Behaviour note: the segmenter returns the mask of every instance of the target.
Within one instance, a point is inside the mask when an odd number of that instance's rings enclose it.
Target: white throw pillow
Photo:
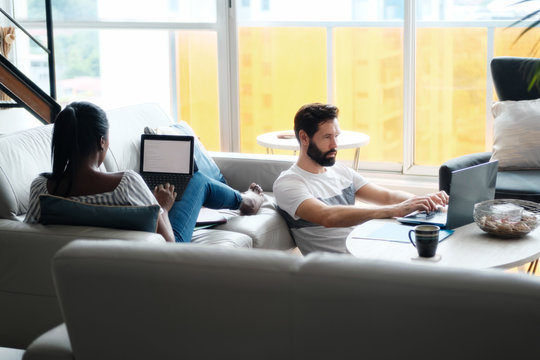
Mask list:
[[[499,160],[499,170],[515,170],[540,169],[540,99],[535,100],[511,101],[505,101],[495,102],[492,107],[492,111],[494,118],[494,138],[492,160]]]

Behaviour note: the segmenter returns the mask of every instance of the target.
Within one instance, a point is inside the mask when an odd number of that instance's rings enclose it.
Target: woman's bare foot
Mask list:
[[[255,183],[251,183],[251,184],[246,192],[242,193],[242,201],[239,209],[242,215],[252,215],[257,213],[262,204],[264,200],[263,195],[263,189],[259,185]]]

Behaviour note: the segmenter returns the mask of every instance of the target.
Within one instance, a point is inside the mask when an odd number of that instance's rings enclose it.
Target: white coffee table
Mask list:
[[[284,139],[278,137],[278,135],[285,133],[284,131],[275,131],[273,132],[265,133],[257,136],[257,144],[267,148],[267,153],[273,153],[273,149],[290,150],[295,152],[299,150],[299,145],[297,140],[295,137]],[[342,130],[338,138],[338,149],[356,149],[353,161],[353,167],[356,171],[358,168],[359,156],[360,148],[368,144],[370,140],[369,135],[359,132]],[[291,134],[295,134],[292,131]]]
[[[406,263],[413,263],[428,264],[434,266],[446,266],[466,268],[511,268],[536,261],[540,256],[540,227],[523,238],[509,239],[494,237],[482,231],[475,223],[473,223],[457,228],[453,234],[438,244],[437,254],[441,256],[439,261],[418,258],[416,250],[410,242],[405,243],[354,238],[362,234],[362,225],[358,226],[348,237],[346,241],[347,248],[351,254],[359,258],[385,260]],[[396,222],[392,218],[383,220],[370,220],[377,221]]]

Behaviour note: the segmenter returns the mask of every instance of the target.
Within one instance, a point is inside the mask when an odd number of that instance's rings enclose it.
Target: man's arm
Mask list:
[[[409,193],[404,191],[393,191],[372,183],[368,183],[356,191],[355,197],[359,200],[375,204],[384,205],[396,204],[407,200],[414,197],[414,194]]]
[[[356,192],[356,196],[361,200],[374,203],[379,205],[373,206],[364,206],[360,207],[351,205],[328,205],[317,199],[312,198],[304,201],[299,205],[296,211],[296,215],[305,220],[314,223],[327,227],[345,227],[357,225],[369,220],[374,219],[397,217],[406,215],[414,211],[431,211],[435,209],[437,205],[446,205],[448,198],[444,192],[422,196],[418,196],[402,191],[391,191],[374,184],[366,184]]]
[[[296,215],[305,220],[314,223],[327,227],[346,227],[360,224],[371,219],[392,217],[395,211],[392,209],[393,205],[389,206],[363,207],[359,207],[351,205],[328,205],[317,199],[313,198],[304,201],[299,205],[296,211]]]
[[[435,210],[437,206],[444,206],[448,204],[449,197],[444,191],[418,196],[404,191],[396,190],[390,190],[375,184],[368,183],[356,192],[355,197],[359,200],[382,205],[398,204],[411,199],[418,198],[428,198],[429,207],[428,211],[431,211]]]

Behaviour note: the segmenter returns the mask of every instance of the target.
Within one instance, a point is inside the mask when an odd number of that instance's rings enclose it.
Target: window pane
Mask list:
[[[113,30],[89,31],[61,29],[55,33],[57,72],[57,89],[59,102],[66,104],[74,100],[84,100],[94,102],[105,108],[112,108],[132,104],[150,102],[157,103],[166,111],[171,110],[172,94],[176,94],[176,99],[178,119],[184,120],[192,126],[208,150],[220,151],[219,128],[217,70],[217,37],[214,31],[181,31],[173,32],[158,30]]]
[[[94,20],[98,19],[98,0],[79,0],[75,1],[63,0],[52,0],[51,4],[54,22],[68,20],[68,21],[79,20]],[[23,20],[44,21],[46,17],[45,6],[45,0],[16,0],[14,3],[14,9],[15,15],[18,20]]]
[[[495,28],[494,33],[495,43],[494,47],[495,56],[510,56],[533,57],[539,57],[538,39],[540,38],[540,29],[539,27],[532,29],[518,39],[519,35],[526,29],[523,27],[514,27],[512,28]]]
[[[533,2],[518,2],[511,0],[477,1],[450,0],[441,1],[419,0],[417,8],[416,89],[415,164],[437,166],[448,159],[469,153],[486,151],[486,94],[492,90],[486,88],[489,71],[489,57],[494,56],[510,55],[519,56],[531,56],[530,52],[539,36],[537,28],[518,42],[513,43],[523,28],[507,28],[511,23],[537,9],[538,5]],[[494,53],[488,53],[493,45]]]
[[[216,22],[216,14],[215,0],[88,0],[55,0],[51,1],[54,21],[94,21],[98,20],[109,21],[163,22]],[[15,13],[18,19],[45,20],[45,2],[41,0],[16,0],[15,5]]]
[[[333,102],[340,108],[340,119],[341,129],[368,133],[371,137],[370,145],[361,149],[361,160],[399,162],[402,157],[402,33],[403,1],[346,0],[328,1],[299,0],[294,1],[270,0],[265,2],[255,1],[238,1],[239,37],[240,107],[241,151],[263,153],[266,149],[256,144],[256,136],[265,132],[292,129],[294,115],[301,105],[310,102]],[[343,150],[339,156],[340,160],[353,160],[354,150]],[[278,153],[291,154],[291,152],[274,150]]]
[[[437,166],[450,158],[469,153],[484,151],[485,146],[486,100],[487,28],[417,28],[416,87],[415,164]]]
[[[262,153],[266,150],[255,143],[257,135],[271,131],[292,129],[294,115],[302,104],[312,102],[326,102],[326,32],[324,28],[265,28],[243,27],[239,29],[239,74],[241,145],[241,152]]]
[[[467,21],[490,20],[516,20],[538,9],[538,1],[494,0],[479,0],[475,1],[467,0],[417,0],[417,21]]]
[[[170,110],[170,65],[171,61],[169,47],[169,32],[165,31],[131,30],[101,30],[99,38],[100,46],[100,64],[102,103],[117,106],[127,104],[146,102],[152,102],[159,103],[163,109]]]
[[[177,31],[175,35],[176,51],[176,69],[177,111],[180,119],[189,123],[207,149],[211,151],[220,151],[219,111],[218,98],[217,49],[217,34],[212,31]]]
[[[150,1],[146,0],[98,0],[98,12],[100,20],[117,21],[125,21],[164,22],[168,21],[173,22],[216,22],[216,13],[215,0],[154,0]]]
[[[238,15],[241,21],[264,22],[278,22],[282,21],[293,22],[312,22],[329,21],[336,22],[373,19],[379,15],[383,8],[394,10],[393,13],[398,13],[403,7],[402,0],[386,0],[384,5],[382,0],[291,0],[243,0],[237,1]]]
[[[335,55],[335,98],[340,110],[340,124],[342,129],[350,129],[366,133],[371,137],[369,145],[361,149],[361,159],[365,161],[386,162],[402,162],[403,101],[402,28],[394,28],[374,27],[372,28],[338,28],[334,29]]]
[[[94,102],[105,108],[117,107],[129,104],[148,102],[158,103],[166,110],[170,109],[170,82],[169,31],[107,30],[80,30],[58,29],[55,32],[55,52],[58,101],[63,105],[76,100],[82,100]],[[29,74],[43,72],[43,61],[30,61]],[[45,31],[35,29],[31,31],[37,35],[41,34]],[[20,60],[18,66],[26,66]],[[143,44],[145,51],[140,51]],[[48,87],[48,77],[45,81]]]
[[[6,22],[6,30],[11,26],[10,32],[14,30],[15,37],[12,43],[6,46],[1,52],[9,60],[27,77],[41,88],[45,93],[50,94],[48,59],[48,53],[34,42],[29,36],[9,22]],[[44,31],[28,31],[36,40],[43,44],[47,44]],[[3,53],[6,49],[6,54]]]

